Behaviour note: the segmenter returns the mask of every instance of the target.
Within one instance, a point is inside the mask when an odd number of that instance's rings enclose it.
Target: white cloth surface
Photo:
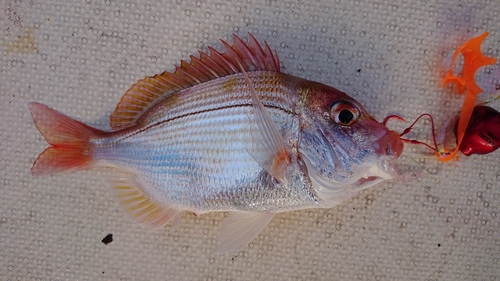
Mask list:
[[[108,169],[96,169],[68,174],[35,178],[29,172],[32,163],[47,145],[31,120],[27,103],[33,101],[41,102],[85,123],[103,129],[109,129],[109,117],[124,92],[139,79],[159,73],[211,46],[221,50],[220,37],[231,43],[233,32],[245,40],[249,31],[261,42],[266,41],[279,54],[283,72],[332,85],[358,99],[379,120],[394,112],[411,121],[425,111],[435,116],[438,129],[459,110],[464,97],[457,95],[455,87],[441,88],[440,83],[455,48],[468,39],[490,31],[483,45],[484,54],[500,58],[500,2],[496,1],[341,1],[170,1],[159,3],[152,1],[0,1],[0,92],[2,116],[0,122],[0,280],[500,280],[500,151],[483,156],[464,157],[459,164],[443,164],[424,154],[430,151],[407,144],[400,164],[423,172],[418,179],[405,182],[391,181],[380,184],[331,209],[294,211],[277,215],[258,237],[240,253],[212,254],[224,212],[197,216],[185,213],[178,230],[172,233],[169,226],[152,233],[126,218],[107,183]],[[480,69],[476,77],[487,95],[493,95],[499,80],[499,64]],[[428,140],[429,126],[421,123],[412,136]],[[101,241],[110,232],[114,241],[105,246]],[[409,124],[391,121],[390,125],[400,130]]]

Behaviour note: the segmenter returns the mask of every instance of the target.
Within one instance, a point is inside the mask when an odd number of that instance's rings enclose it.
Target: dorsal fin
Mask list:
[[[147,77],[139,81],[130,88],[123,96],[110,118],[110,125],[113,130],[125,128],[135,124],[136,120],[146,111],[159,102],[168,96],[176,92],[207,81],[241,72],[237,62],[242,61],[245,71],[281,71],[277,54],[271,50],[266,42],[263,49],[253,36],[249,33],[249,41],[246,45],[238,36],[234,35],[234,42],[232,46],[221,40],[226,49],[222,54],[209,46],[209,55],[203,52],[199,51],[201,57],[197,58],[191,55],[191,62],[181,61],[180,66],[176,66],[175,72],[171,73],[166,71],[161,74],[151,77]]]

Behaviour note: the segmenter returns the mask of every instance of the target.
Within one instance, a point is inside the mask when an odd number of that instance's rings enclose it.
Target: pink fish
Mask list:
[[[37,128],[50,145],[36,160],[31,170],[33,175],[45,175],[100,166],[112,166],[117,168],[116,176],[111,179],[119,201],[130,216],[137,221],[152,228],[158,228],[169,222],[177,225],[184,210],[199,214],[217,211],[228,211],[229,215],[222,224],[217,252],[237,251],[242,249],[259,234],[276,213],[307,208],[329,208],[353,196],[359,191],[396,175],[393,167],[404,147],[398,135],[371,117],[361,104],[341,91],[326,85],[281,73],[277,56],[266,43],[263,48],[251,34],[248,45],[235,35],[232,47],[223,41],[226,50],[223,54],[209,47],[210,54],[200,52],[200,58],[192,56],[190,64],[182,60],[174,73],[167,72],[140,80],[125,93],[110,118],[113,131],[107,132],[92,128],[39,103],[30,103],[30,111]]]

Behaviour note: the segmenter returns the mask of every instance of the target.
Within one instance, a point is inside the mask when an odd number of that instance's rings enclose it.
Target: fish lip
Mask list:
[[[404,145],[400,138],[399,134],[397,132],[388,130],[381,138],[379,138],[375,145],[375,150],[379,156],[390,156],[395,158],[394,160],[400,157],[404,149]]]
[[[367,177],[363,177],[357,180],[354,184],[356,186],[360,186],[368,184],[370,184],[372,185],[379,182],[380,181],[384,180],[384,178],[377,176],[369,176]],[[376,183],[373,183],[374,182]]]
[[[391,177],[372,176],[368,176],[366,177],[362,177],[353,183],[352,186],[356,187],[357,190],[360,190],[371,187],[383,181],[388,180],[393,178]]]

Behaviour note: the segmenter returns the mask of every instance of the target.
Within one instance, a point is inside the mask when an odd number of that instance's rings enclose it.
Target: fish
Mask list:
[[[220,245],[213,252],[220,253],[242,250],[260,233],[277,213],[310,208],[331,208],[362,190],[398,176],[396,162],[404,148],[398,134],[373,118],[360,103],[345,93],[327,85],[282,73],[277,53],[267,43],[261,44],[249,33],[248,44],[234,34],[234,43],[230,45],[224,41],[225,51],[220,52],[210,47],[208,52],[199,51],[199,57],[191,56],[189,63],[183,60],[173,73],[167,71],[138,81],[123,95],[110,119],[111,132],[90,127],[40,103],[32,102],[29,107],[34,124],[50,146],[38,156],[30,170],[35,177],[105,166],[116,168],[109,180],[123,209],[133,220],[152,229],[157,229],[170,222],[176,228],[184,210],[198,215],[211,212],[228,212],[217,239]]]

